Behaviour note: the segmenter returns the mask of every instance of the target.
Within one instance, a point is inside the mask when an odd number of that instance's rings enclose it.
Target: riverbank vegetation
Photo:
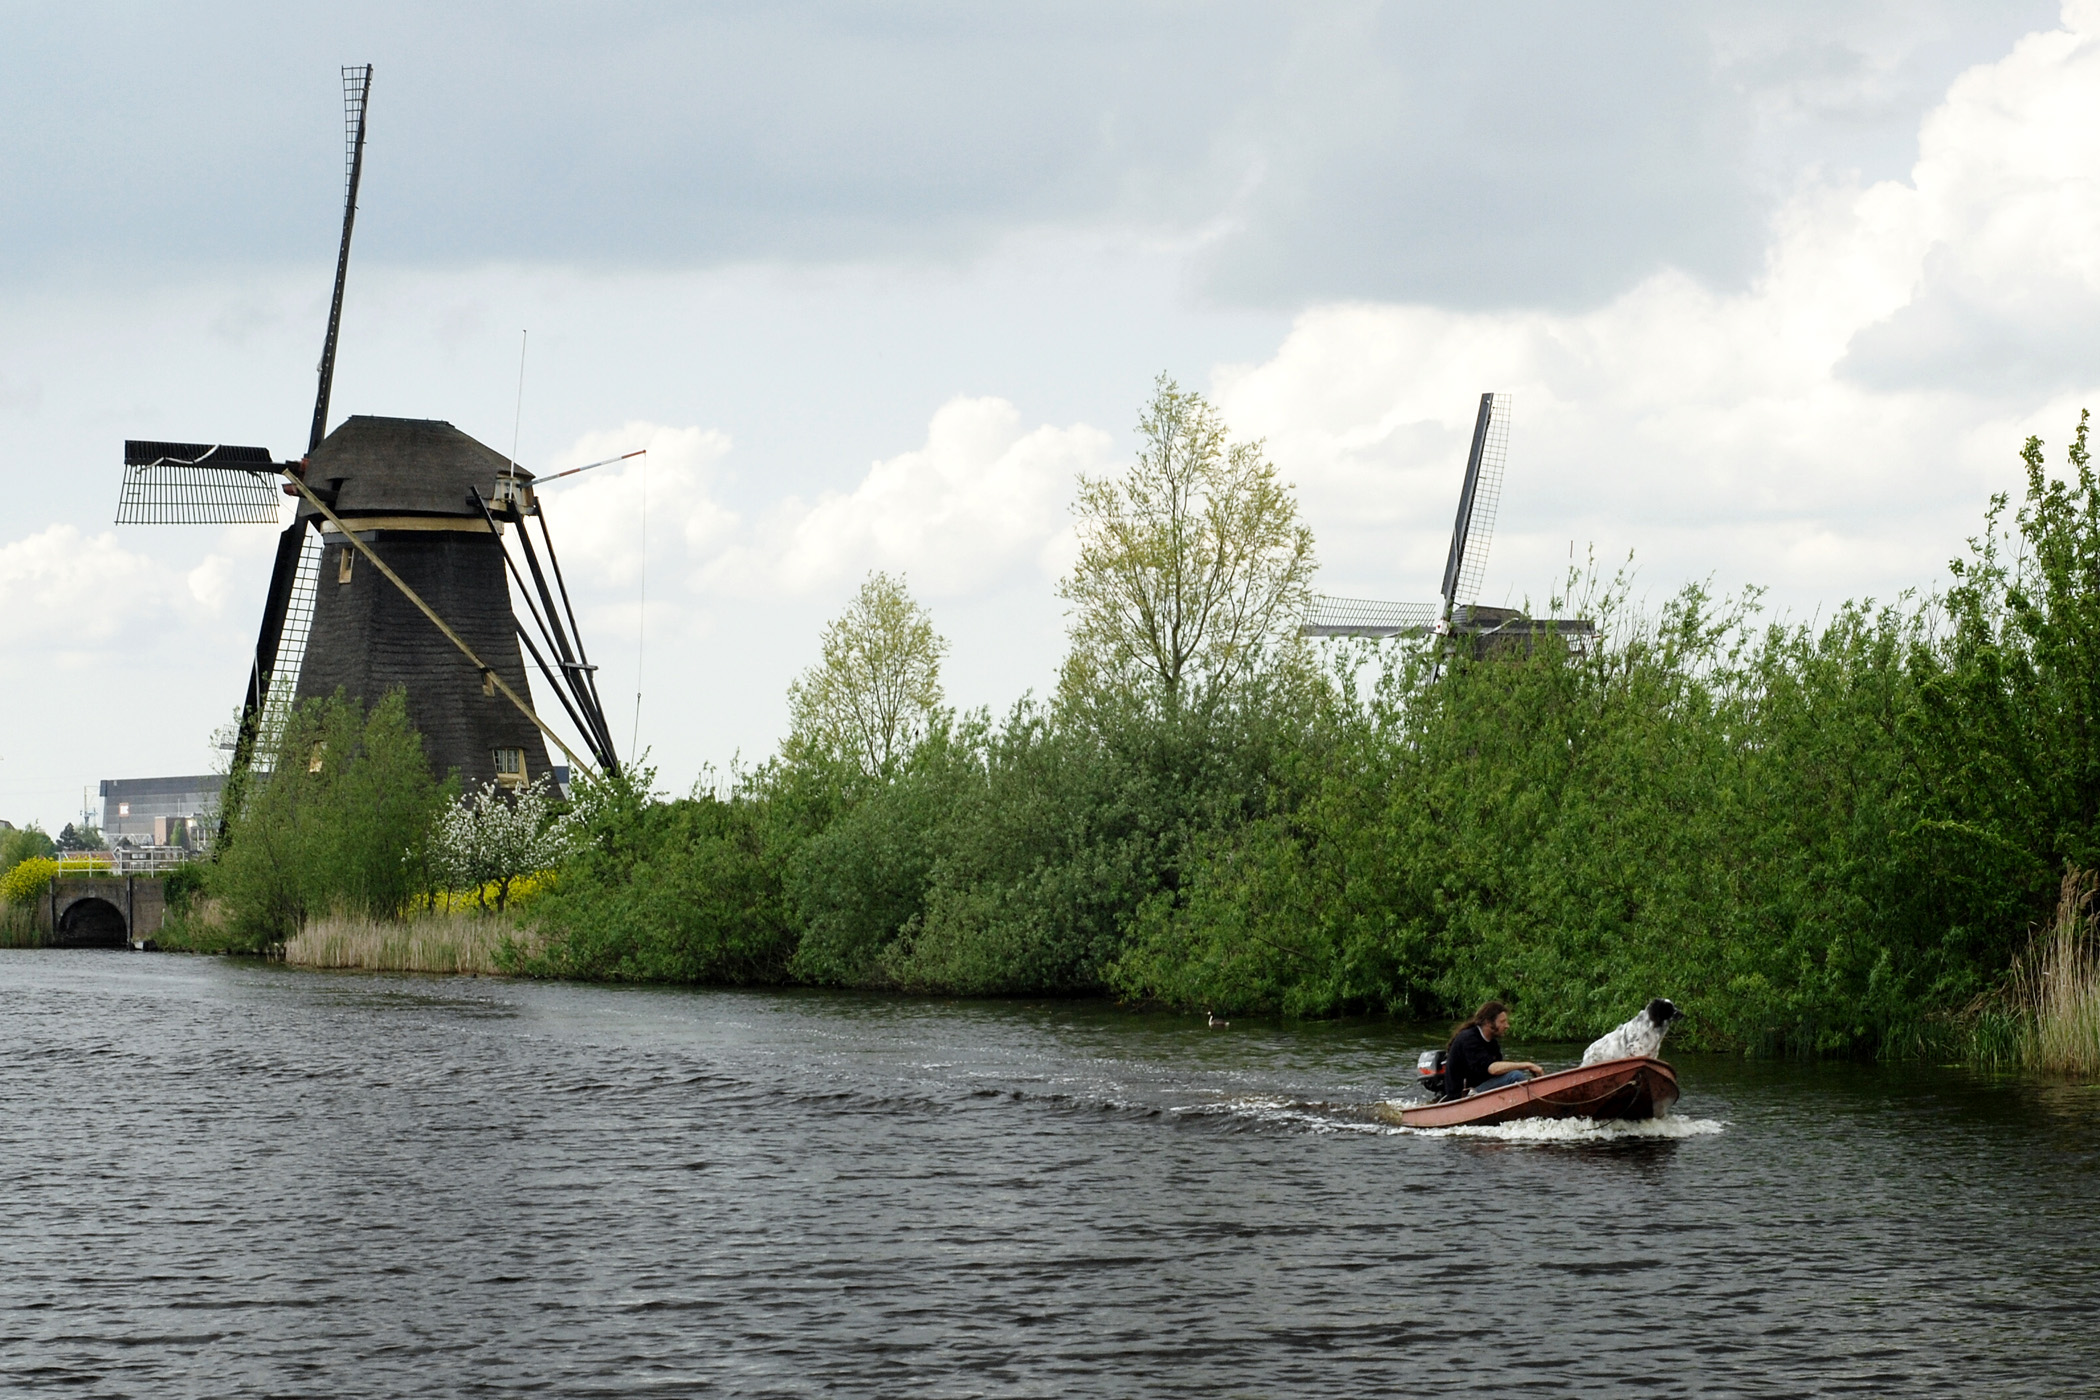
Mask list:
[[[448,974],[489,975],[499,972],[499,954],[505,945],[519,942],[519,932],[506,922],[467,911],[457,913],[423,910],[390,920],[332,913],[312,920],[283,943],[283,958],[288,964],[323,969],[350,969]]]
[[[1687,1006],[1689,1043],[1797,1053],[1916,1053],[1997,1027],[2021,1062],[2092,1066],[2095,954],[2084,912],[2071,927],[2056,912],[2066,871],[2100,869],[2100,506],[2082,418],[2059,480],[2030,440],[2021,502],[1996,501],[1942,593],[1844,605],[1812,624],[1764,617],[1755,592],[1724,598],[1690,585],[1653,610],[1633,606],[1626,579],[1587,570],[1545,602],[1597,620],[1594,643],[1308,642],[1294,635],[1313,577],[1313,543],[1259,444],[1232,443],[1212,406],[1163,382],[1139,427],[1145,446],[1128,472],[1080,483],[1070,649],[1054,693],[995,714],[946,709],[937,674],[944,643],[900,579],[871,575],[788,698],[793,733],[770,760],[666,801],[646,769],[579,785],[571,813],[547,805],[513,834],[547,870],[525,912],[497,893],[487,917],[531,936],[486,943],[489,964],[524,975],[617,980],[819,984],[969,995],[1095,994],[1218,1014],[1450,1016],[1493,996],[1514,1004],[1529,1036],[1589,1038],[1657,994]],[[438,834],[471,810],[427,770],[396,696],[365,712],[342,700],[304,715],[270,779],[243,791],[211,891],[247,939],[287,943],[332,915],[378,927],[463,886]]]

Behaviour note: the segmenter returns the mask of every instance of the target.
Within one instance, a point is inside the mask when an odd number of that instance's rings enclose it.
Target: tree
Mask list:
[[[1299,520],[1291,488],[1279,480],[1259,441],[1228,443],[1226,426],[1215,406],[1162,374],[1137,426],[1144,443],[1130,469],[1118,477],[1081,475],[1075,505],[1081,550],[1073,572],[1060,586],[1060,596],[1073,606],[1071,645],[1062,684],[1067,699],[1132,688],[1154,691],[1170,709],[1222,689],[1246,674],[1273,641],[1289,634],[1308,601],[1315,564],[1311,532]]]
[[[242,946],[261,947],[290,938],[313,917],[337,911],[379,919],[395,919],[422,888],[430,830],[457,791],[456,780],[432,777],[420,737],[409,721],[404,692],[395,689],[369,709],[343,694],[307,700],[289,716],[268,774],[251,769],[230,785],[222,800],[231,817],[208,883],[212,894],[223,901],[234,936]]]
[[[911,598],[902,579],[872,571],[845,612],[825,627],[821,661],[790,686],[791,751],[849,763],[871,778],[888,773],[924,734],[942,699],[938,665],[949,644],[934,631],[929,613]]]
[[[56,849],[52,840],[40,827],[33,823],[21,829],[0,828],[0,876],[26,860],[48,858]]]
[[[63,826],[56,843],[56,849],[69,852],[101,851],[109,848],[99,829],[91,825],[76,826],[70,822]]]
[[[486,911],[490,888],[494,887],[497,912],[505,911],[512,886],[521,877],[553,867],[564,858],[571,846],[571,819],[556,810],[548,776],[510,794],[493,780],[450,806],[438,820],[431,840],[436,864],[450,890],[475,893]]]

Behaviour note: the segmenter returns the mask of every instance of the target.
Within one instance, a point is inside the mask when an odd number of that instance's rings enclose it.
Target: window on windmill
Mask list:
[[[317,741],[311,747],[307,771],[311,773],[317,773],[322,770],[326,746],[325,741]]]
[[[355,552],[354,548],[347,542],[339,550],[337,582],[341,585],[348,585],[352,580]]]
[[[493,751],[497,782],[505,788],[523,787],[526,780],[523,749],[515,748],[498,748]]]

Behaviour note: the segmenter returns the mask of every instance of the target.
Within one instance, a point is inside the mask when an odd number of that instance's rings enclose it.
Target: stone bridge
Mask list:
[[[38,901],[37,922],[49,946],[78,947],[145,946],[162,927],[166,910],[162,877],[155,874],[96,875],[63,875],[53,880],[44,898]]]

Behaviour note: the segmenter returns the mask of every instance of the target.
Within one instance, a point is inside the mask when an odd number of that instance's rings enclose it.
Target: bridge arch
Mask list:
[[[83,895],[66,902],[59,911],[54,941],[61,946],[78,947],[123,947],[129,942],[130,928],[124,908],[98,895]]]

